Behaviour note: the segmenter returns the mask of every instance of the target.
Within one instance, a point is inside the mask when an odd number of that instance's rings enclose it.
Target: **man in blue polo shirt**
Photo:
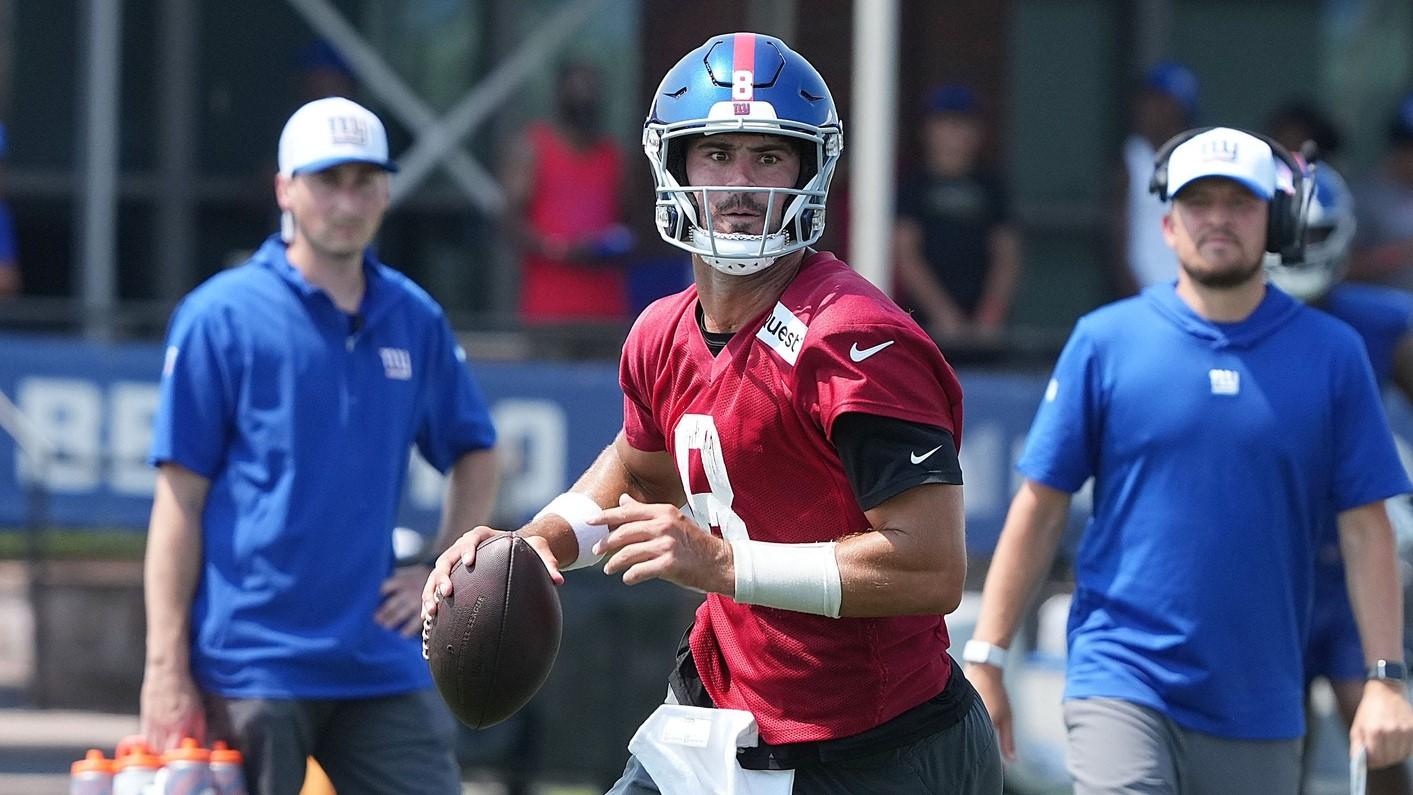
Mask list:
[[[1401,761],[1413,748],[1413,713],[1404,695],[1401,601],[1393,537],[1382,500],[1408,490],[1360,339],[1348,326],[1265,286],[1262,251],[1287,249],[1297,233],[1277,154],[1266,139],[1223,127],[1181,138],[1154,177],[1160,192],[1174,198],[1162,228],[1181,265],[1177,279],[1082,317],[1058,361],[1018,467],[1027,478],[1014,499],[987,577],[968,670],[1010,751],[1009,705],[999,670],[1018,621],[1054,555],[1073,492],[1094,477],[1094,510],[1077,555],[1064,711],[1068,734],[1068,763],[1078,793],[1294,793],[1299,781],[1304,657],[1318,526],[1336,514],[1371,679],[1351,731],[1351,744],[1366,747],[1371,767]]]
[[[145,565],[148,638],[142,705],[143,732],[159,751],[184,737],[229,738],[243,753],[253,792],[298,793],[310,754],[319,761],[340,793],[460,793],[454,750],[455,724],[435,693],[420,651],[420,590],[428,568],[394,569],[392,534],[411,447],[450,478],[436,552],[488,517],[496,480],[493,425],[440,306],[410,280],[379,262],[369,247],[389,204],[389,161],[384,127],[374,114],[345,98],[326,98],[304,105],[288,120],[280,139],[276,195],[283,214],[282,234],[270,237],[247,263],[211,278],[183,299],[170,324],[152,454],[158,473]]]

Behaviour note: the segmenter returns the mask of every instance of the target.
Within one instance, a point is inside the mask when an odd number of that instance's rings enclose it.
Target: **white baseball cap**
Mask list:
[[[278,144],[278,165],[280,173],[287,176],[320,171],[345,163],[354,162],[370,163],[389,171],[396,171],[398,167],[389,159],[386,132],[377,116],[357,103],[341,97],[329,97],[307,103],[296,111],[285,124]]]
[[[1274,154],[1269,144],[1257,137],[1245,132],[1229,128],[1217,127],[1199,134],[1184,142],[1173,150],[1167,162],[1167,196],[1174,197],[1187,185],[1196,180],[1208,177],[1223,177],[1239,182],[1260,198],[1269,201],[1277,188],[1277,171]]]

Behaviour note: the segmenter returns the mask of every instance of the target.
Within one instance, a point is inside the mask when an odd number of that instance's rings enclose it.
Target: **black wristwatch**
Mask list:
[[[1381,659],[1376,661],[1366,672],[1366,680],[1388,680],[1402,682],[1407,680],[1407,671],[1404,662]]]

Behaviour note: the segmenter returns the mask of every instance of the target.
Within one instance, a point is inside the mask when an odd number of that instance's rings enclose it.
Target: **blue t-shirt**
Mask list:
[[[170,323],[151,461],[177,463],[212,481],[202,517],[204,562],[193,605],[192,670],[198,684],[207,691],[233,697],[350,698],[403,692],[432,685],[417,640],[383,628],[374,621],[381,584],[393,569],[392,532],[413,444],[430,464],[445,472],[463,454],[494,445],[494,433],[486,407],[439,305],[406,277],[365,255],[366,292],[357,324],[288,263],[284,243],[272,236],[247,263],[213,277],[184,298]]]
[[[1311,598],[1312,559],[1321,518],[1409,490],[1361,343],[1347,326],[1272,289],[1246,321],[1216,325],[1194,314],[1169,283],[1146,288],[1140,296],[1103,307],[1080,320],[1060,357],[1018,467],[1028,478],[1069,493],[1094,477],[1094,511],[1076,556],[1076,586],[1069,621],[1069,660],[1065,698],[1116,697],[1157,709],[1185,728],[1235,739],[1289,739],[1303,734],[1303,656]]]

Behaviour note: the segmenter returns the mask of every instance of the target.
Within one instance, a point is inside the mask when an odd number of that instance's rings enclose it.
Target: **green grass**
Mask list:
[[[126,529],[119,529],[103,531],[83,531],[60,529],[52,529],[43,532],[41,551],[47,559],[83,559],[138,560],[143,556],[146,538],[145,533]],[[22,560],[28,557],[31,540],[28,530],[0,529],[0,560]]]

